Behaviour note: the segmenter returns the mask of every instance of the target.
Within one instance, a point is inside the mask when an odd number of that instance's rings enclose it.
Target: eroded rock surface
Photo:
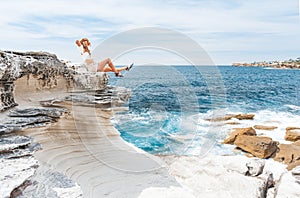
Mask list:
[[[289,141],[295,141],[300,140],[300,128],[298,127],[288,127],[287,126],[286,131],[285,139]]]
[[[56,57],[56,55],[45,52],[22,52],[4,51],[0,51],[0,94],[1,96],[0,111],[6,110],[17,105],[13,92],[15,87],[13,82],[22,77],[32,75],[38,79],[39,84],[39,88],[52,88],[58,85],[57,78],[58,76],[62,76],[66,79],[70,86],[73,81],[74,71],[70,69]]]
[[[235,145],[243,150],[248,152],[257,157],[264,158],[268,158],[272,156],[277,150],[277,144],[279,144],[271,139],[273,138],[258,136],[252,136],[242,135],[237,137],[234,143]]]
[[[230,133],[229,137],[226,139],[225,139],[223,143],[228,144],[234,144],[234,143],[236,139],[239,135],[245,135],[254,136],[256,135],[256,131],[251,127],[246,127],[248,128],[234,128],[234,131]]]

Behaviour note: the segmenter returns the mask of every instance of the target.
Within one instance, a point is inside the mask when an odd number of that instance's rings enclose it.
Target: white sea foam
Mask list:
[[[225,121],[212,122],[208,119],[219,117],[223,117],[227,114],[240,114],[245,112],[240,111],[225,109],[217,111],[210,111],[187,116],[167,114],[161,112],[157,112],[157,116],[154,111],[151,115],[146,113],[138,114],[121,115],[114,121],[120,126],[119,129],[122,130],[122,124],[128,122],[134,122],[135,129],[130,127],[124,128],[125,134],[127,129],[132,130],[127,132],[133,135],[146,138],[151,134],[162,140],[165,138],[171,141],[166,145],[173,153],[174,154],[200,155],[204,152],[210,152],[219,155],[233,155],[241,153],[234,150],[234,146],[230,145],[225,145],[221,143],[234,128],[254,127],[254,125],[273,126],[278,128],[271,130],[264,130],[256,129],[257,134],[270,137],[274,140],[283,143],[291,143],[284,139],[286,127],[300,127],[299,121],[300,119],[300,115],[295,114],[288,112],[278,112],[271,110],[263,110],[255,112],[246,112],[255,114],[254,120],[239,120],[235,118]],[[237,124],[226,124],[230,122],[234,122]],[[156,133],[155,129],[160,131],[160,133]],[[142,145],[142,139],[139,143]],[[176,150],[180,153],[174,153]]]
[[[283,105],[287,107],[288,107],[293,110],[300,110],[300,106],[292,105]],[[300,97],[300,96],[299,95],[299,97]]]
[[[256,129],[257,134],[260,135],[271,137],[272,139],[281,143],[291,143],[284,139],[286,128],[291,126],[300,127],[299,120],[300,120],[300,116],[287,112],[277,112],[269,110],[261,110],[263,111],[251,112],[256,115],[253,120],[239,120],[234,118],[228,121],[212,122],[207,121],[207,118],[212,118],[213,112],[203,113],[198,113],[200,114],[190,116],[187,120],[191,120],[190,125],[194,125],[196,126],[198,132],[194,136],[193,140],[188,143],[187,154],[198,155],[205,143],[215,144],[213,146],[205,144],[207,146],[211,146],[211,152],[215,154],[220,154],[224,155],[229,154],[235,154],[235,151],[232,150],[234,146],[221,144],[224,139],[233,128],[252,127],[255,125],[274,126],[279,128],[272,130],[262,130]],[[239,114],[243,112],[239,112],[227,111],[227,114]],[[235,125],[225,124],[229,122],[236,122],[239,123]],[[189,128],[193,128],[192,126]]]

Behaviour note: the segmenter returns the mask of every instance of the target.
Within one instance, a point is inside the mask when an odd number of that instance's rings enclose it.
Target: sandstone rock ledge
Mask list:
[[[159,158],[148,154],[125,142],[109,120],[116,111],[122,110],[119,107],[128,101],[131,91],[125,88],[108,86],[108,75],[101,73],[80,73],[68,67],[58,59],[55,55],[43,52],[4,52],[0,51],[0,80],[1,108],[0,139],[2,143],[0,154],[1,163],[0,173],[1,197],[126,197],[152,197],[156,187],[164,191],[159,197],[165,197],[165,192],[170,197],[179,197],[186,196],[190,193],[179,185],[174,177],[170,176],[163,161]],[[15,164],[12,170],[7,167],[11,164]]]

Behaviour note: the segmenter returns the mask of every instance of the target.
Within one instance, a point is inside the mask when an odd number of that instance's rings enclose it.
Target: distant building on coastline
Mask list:
[[[256,62],[250,63],[240,63],[238,62],[232,63],[232,66],[248,66],[265,67],[283,68],[291,68],[300,69],[300,58],[299,56],[296,60],[290,59],[286,61],[267,61]]]

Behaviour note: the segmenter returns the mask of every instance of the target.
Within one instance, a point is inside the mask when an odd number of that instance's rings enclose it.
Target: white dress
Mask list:
[[[97,63],[96,63],[88,52],[84,52],[83,54],[84,49],[83,51],[83,47],[82,44],[79,48],[78,46],[78,49],[81,55],[84,62],[84,64],[89,72],[97,72]],[[88,61],[91,61],[92,63],[87,64]]]

